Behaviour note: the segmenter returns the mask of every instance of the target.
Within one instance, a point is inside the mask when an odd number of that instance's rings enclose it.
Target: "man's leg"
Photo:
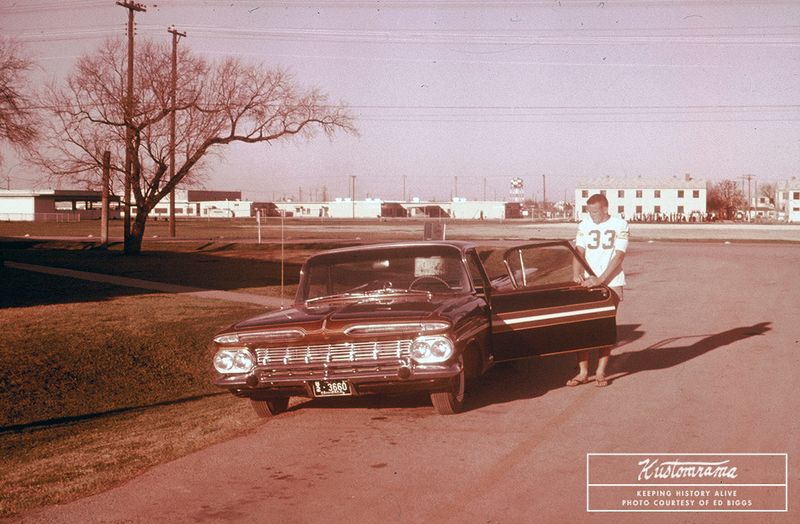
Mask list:
[[[614,348],[607,348],[599,350],[599,356],[596,374],[596,385],[600,387],[608,386],[608,382],[606,378],[606,369],[610,356],[611,350]],[[617,307],[617,313],[618,315],[620,305],[624,296],[622,287],[613,287],[612,290],[616,293],[619,298],[620,302]]]
[[[589,351],[578,351],[577,354],[577,358],[579,369],[579,373],[573,378],[567,381],[566,386],[576,386],[587,382],[588,378],[588,369]]]
[[[599,350],[599,356],[597,369],[596,374],[596,385],[600,387],[605,387],[608,383],[605,376],[606,367],[608,363],[611,351],[611,348],[607,348]]]

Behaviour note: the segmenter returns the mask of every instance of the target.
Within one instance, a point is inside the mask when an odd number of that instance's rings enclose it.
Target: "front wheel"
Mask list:
[[[282,398],[277,398],[262,400],[250,399],[251,405],[257,415],[262,418],[270,418],[287,410],[289,401],[289,397],[284,397]]]
[[[459,413],[463,408],[465,393],[465,374],[463,356],[458,360],[461,365],[461,371],[453,380],[452,388],[448,391],[431,393],[430,395],[431,401],[436,412],[442,415],[447,415]]]

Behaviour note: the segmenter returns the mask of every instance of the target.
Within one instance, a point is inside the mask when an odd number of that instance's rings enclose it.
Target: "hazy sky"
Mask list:
[[[274,196],[320,196],[324,184],[332,196],[348,196],[348,175],[356,175],[357,197],[401,198],[405,176],[407,196],[450,199],[458,176],[458,197],[482,199],[485,177],[488,198],[506,198],[511,177],[523,178],[527,196],[542,198],[542,174],[546,175],[548,200],[561,199],[580,179],[606,175],[663,178],[686,173],[713,180],[755,174],[759,183],[800,176],[800,1],[648,0],[608,1],[381,1],[337,0],[317,2],[156,0],[137,16],[137,37],[169,41],[169,24],[189,34],[179,44],[210,58],[234,55],[269,66],[287,66],[303,86],[315,85],[352,107],[361,136],[232,147],[206,180],[206,188],[240,190],[251,200],[269,200]],[[124,34],[127,10],[108,0],[0,0],[0,33],[17,37],[40,67],[34,81],[64,77],[80,54],[91,51],[109,36]],[[34,175],[10,158],[0,169],[3,178],[11,169],[11,188],[31,188]]]

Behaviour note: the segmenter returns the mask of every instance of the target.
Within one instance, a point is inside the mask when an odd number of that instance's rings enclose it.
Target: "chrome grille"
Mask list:
[[[367,363],[394,361],[406,358],[410,355],[411,340],[394,340],[396,341],[349,342],[330,344],[265,348],[256,348],[258,366],[282,367],[296,365],[303,366],[307,365],[335,363]]]

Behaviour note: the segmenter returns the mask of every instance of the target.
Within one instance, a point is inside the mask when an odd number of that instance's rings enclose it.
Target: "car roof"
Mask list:
[[[353,252],[360,252],[374,250],[380,250],[400,248],[427,247],[453,247],[463,252],[471,248],[477,247],[476,242],[455,240],[451,241],[434,240],[436,241],[416,241],[394,242],[386,242],[345,247],[322,251],[309,258],[326,255],[343,254]]]

